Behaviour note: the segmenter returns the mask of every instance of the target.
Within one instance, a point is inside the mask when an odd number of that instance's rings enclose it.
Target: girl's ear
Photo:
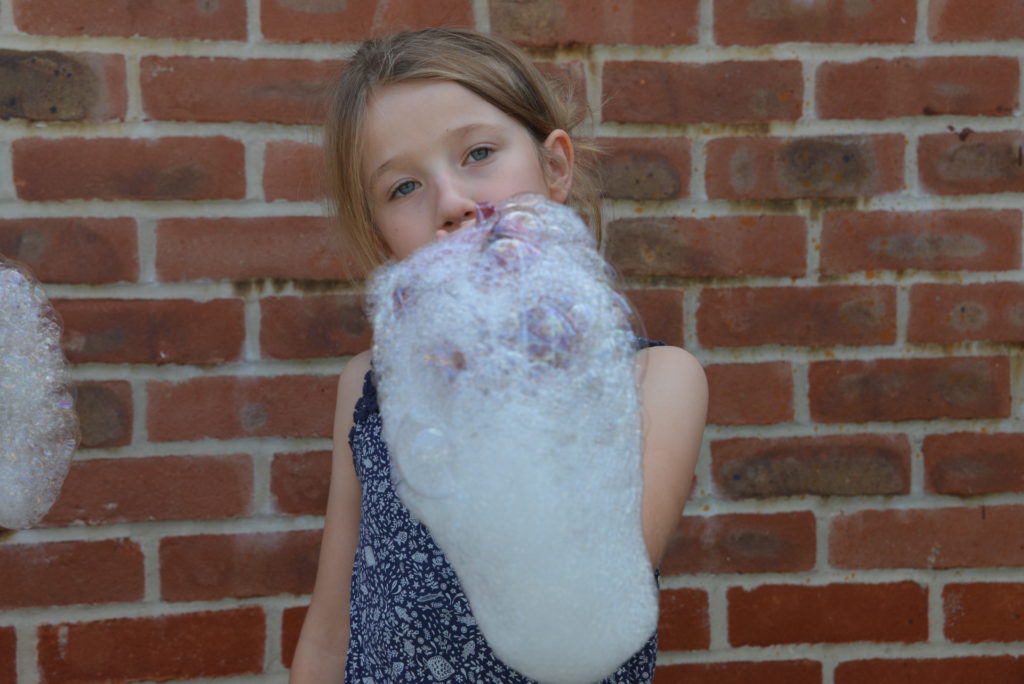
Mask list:
[[[548,186],[550,199],[563,203],[568,199],[572,181],[574,157],[574,149],[570,138],[567,132],[561,129],[557,129],[551,132],[543,144],[544,150],[543,161],[544,171]]]

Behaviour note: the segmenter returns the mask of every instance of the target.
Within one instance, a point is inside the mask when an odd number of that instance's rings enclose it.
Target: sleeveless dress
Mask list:
[[[349,441],[362,495],[359,537],[352,573],[350,607],[350,638],[345,675],[345,684],[376,684],[445,682],[449,684],[529,684],[535,682],[502,663],[490,648],[477,625],[456,574],[426,528],[412,517],[393,489],[388,451],[381,437],[382,423],[371,369],[365,376],[362,396],[356,403]],[[601,684],[642,684],[653,679],[657,647],[656,631],[645,645]],[[662,343],[639,339],[638,347],[658,346]]]

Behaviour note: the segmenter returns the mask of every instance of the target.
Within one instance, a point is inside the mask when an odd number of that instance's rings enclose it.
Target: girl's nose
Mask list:
[[[476,203],[467,190],[456,183],[449,180],[439,184],[438,213],[438,223],[440,231],[451,232],[457,230],[475,220],[476,210]]]

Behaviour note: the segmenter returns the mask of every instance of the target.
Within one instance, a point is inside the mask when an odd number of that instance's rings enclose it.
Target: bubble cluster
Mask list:
[[[609,271],[585,225],[570,209],[537,196],[520,196],[495,207],[481,206],[475,225],[427,245],[403,261],[379,268],[371,280],[369,297],[375,333],[373,355],[384,428],[396,489],[404,504],[428,528],[457,573],[484,636],[500,659],[530,678],[549,683],[596,682],[608,676],[651,637],[657,622],[657,590],[643,541],[641,522],[641,441],[634,344],[628,306],[610,285]]]
[[[41,288],[28,274],[0,257],[0,526],[15,529],[29,528],[43,517],[56,499],[68,470],[78,439],[78,424],[69,387],[68,373],[60,345],[60,326]]]

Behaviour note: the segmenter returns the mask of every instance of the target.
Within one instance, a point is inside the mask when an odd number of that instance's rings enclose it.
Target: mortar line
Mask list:
[[[929,6],[932,0],[917,0],[917,4],[916,8],[917,12],[915,31],[915,43],[919,45],[932,45],[928,29],[930,21],[929,10]]]
[[[11,201],[13,205],[8,205],[6,201],[0,203],[0,216],[14,216],[18,214],[17,209],[18,198],[15,191],[13,161],[12,138],[3,134],[0,138],[0,198]],[[0,129],[0,134],[8,132]],[[14,210],[9,211],[9,207]]]
[[[476,29],[482,33],[491,33],[491,26],[489,6],[489,0],[473,0],[473,12]]]
[[[698,28],[697,45],[715,45],[714,28],[713,0],[700,0],[698,7]]]
[[[249,45],[263,43],[263,38],[261,20],[261,13],[260,0],[248,0],[247,7],[247,20],[248,38],[247,42]]]
[[[16,642],[16,682],[37,682],[41,681],[36,654],[38,647],[38,636],[36,625],[17,620],[14,625]]]
[[[157,240],[158,220],[151,218],[136,218],[137,254],[139,271],[138,282],[148,284],[158,284],[156,269]]]
[[[124,55],[125,63],[125,76],[126,106],[124,123],[135,122],[144,122],[146,118],[141,89],[141,65],[142,55],[126,51]]]

